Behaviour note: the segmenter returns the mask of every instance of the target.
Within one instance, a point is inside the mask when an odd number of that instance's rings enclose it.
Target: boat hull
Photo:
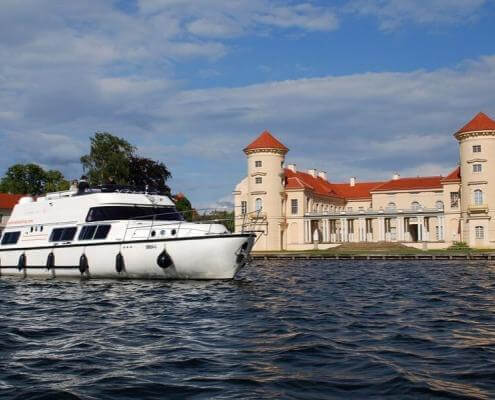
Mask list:
[[[232,234],[230,235],[213,235],[170,239],[97,243],[89,245],[67,245],[39,248],[13,249],[0,252],[0,274],[7,276],[59,278],[70,277],[83,277],[101,279],[115,278],[122,279],[232,279],[246,263],[255,239],[253,234]]]

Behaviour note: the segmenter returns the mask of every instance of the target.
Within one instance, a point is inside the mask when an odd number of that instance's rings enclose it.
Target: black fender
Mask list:
[[[125,271],[125,261],[123,255],[119,252],[116,256],[115,263],[115,267],[117,272],[120,273],[124,271]]]
[[[89,269],[88,260],[85,254],[82,254],[79,261],[79,269],[81,273],[82,274],[88,270]]]
[[[18,270],[20,271],[26,268],[26,257],[25,253],[23,253],[19,256],[18,265]]]
[[[169,254],[168,254],[166,250],[163,250],[160,254],[157,259],[157,265],[163,269],[165,269],[173,265],[173,261]]]
[[[47,257],[46,264],[47,271],[53,268],[54,268],[55,264],[55,257],[53,252],[50,252]]]

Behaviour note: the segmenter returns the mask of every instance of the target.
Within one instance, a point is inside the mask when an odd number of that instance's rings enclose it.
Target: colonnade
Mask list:
[[[304,243],[311,243],[317,240],[324,243],[359,242],[376,242],[380,241],[399,242],[444,241],[444,215],[410,215],[402,216],[367,216],[323,217],[317,218],[311,217],[304,220]]]

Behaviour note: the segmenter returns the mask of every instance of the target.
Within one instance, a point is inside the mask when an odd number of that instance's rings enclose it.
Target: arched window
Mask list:
[[[474,201],[475,205],[482,205],[483,203],[483,194],[482,190],[478,189],[477,188],[474,192]]]
[[[389,209],[395,210],[396,208],[396,204],[393,202],[389,202],[387,206],[388,210]]]
[[[413,201],[411,204],[411,209],[414,210],[419,210],[421,207],[420,203],[416,201]]]
[[[442,201],[438,200],[435,204],[437,209],[440,210],[442,210],[444,207],[444,203]]]
[[[476,226],[475,229],[475,235],[476,239],[484,239],[484,227],[482,226]]]
[[[262,210],[262,200],[261,198],[257,198],[255,201],[255,209],[257,212]]]

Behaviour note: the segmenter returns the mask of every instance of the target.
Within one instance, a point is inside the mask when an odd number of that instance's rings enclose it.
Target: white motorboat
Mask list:
[[[221,223],[193,223],[184,221],[169,197],[163,194],[132,191],[128,189],[101,188],[87,190],[83,193],[71,191],[53,193],[39,198],[23,197],[15,207],[1,238],[0,253],[0,275],[55,277],[121,278],[173,279],[231,279],[247,262],[256,236],[252,233],[232,234]]]

